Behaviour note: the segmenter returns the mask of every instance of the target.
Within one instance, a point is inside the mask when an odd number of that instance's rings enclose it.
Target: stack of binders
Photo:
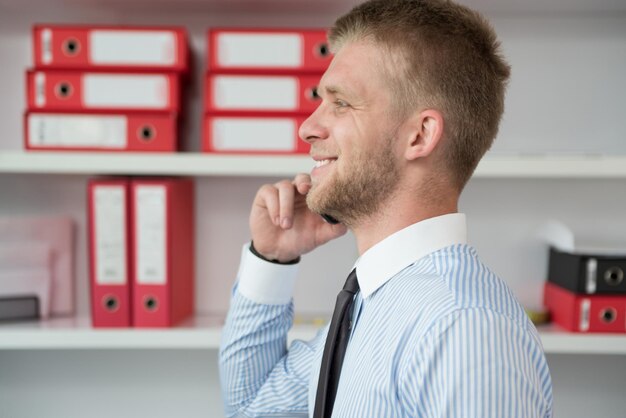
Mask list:
[[[88,210],[92,321],[93,327],[172,327],[192,315],[194,310],[194,180],[183,178],[122,178],[91,179],[88,186]]]
[[[25,148],[29,150],[92,150],[115,151],[156,151],[169,152],[178,150],[178,115],[181,109],[181,86],[183,77],[188,70],[188,46],[186,31],[180,28],[162,28],[90,26],[36,25],[33,29],[33,45],[35,68],[27,72],[27,96],[28,110],[25,115]]]
[[[548,280],[545,285],[544,294],[544,304],[549,311],[553,322],[568,330],[575,332],[606,333],[626,333],[626,280],[624,276],[626,269],[626,255],[589,254],[566,252],[551,247],[549,257],[549,265]]]
[[[205,76],[203,143],[203,152],[215,153],[290,154],[308,153],[310,146],[298,139],[298,127],[318,106],[317,84],[332,59],[324,30],[248,29],[213,29],[208,31],[207,72]]]

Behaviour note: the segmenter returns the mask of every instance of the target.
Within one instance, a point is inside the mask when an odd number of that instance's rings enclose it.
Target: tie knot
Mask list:
[[[357,294],[355,293],[359,290],[359,286],[356,273],[356,268],[352,270],[347,279],[343,288],[343,290],[348,292],[352,294]]]

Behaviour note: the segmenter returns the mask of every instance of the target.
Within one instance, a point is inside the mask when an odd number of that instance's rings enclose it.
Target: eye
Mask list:
[[[350,106],[348,103],[343,100],[339,99],[336,99],[334,102],[335,106],[338,108],[345,108]]]

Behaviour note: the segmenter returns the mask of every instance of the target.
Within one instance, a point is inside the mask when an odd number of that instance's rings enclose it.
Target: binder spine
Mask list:
[[[163,179],[137,179],[132,181],[132,217],[134,236],[133,254],[135,261],[132,280],[134,291],[133,307],[135,327],[172,327],[192,315],[194,311],[194,188],[192,179],[176,178]]]
[[[128,228],[128,182],[124,180],[91,180],[88,187],[89,205],[89,231],[91,290],[92,323],[94,327],[130,327],[132,323],[130,304],[131,300],[131,294],[129,277],[131,265],[131,260],[128,255],[130,246],[130,236]]]
[[[575,293],[586,294],[610,295],[615,294],[626,295],[626,257],[616,256],[585,255],[562,252],[551,247],[549,256],[548,281]]]
[[[300,140],[298,134],[299,127],[305,119],[305,115],[296,116],[289,114],[280,116],[276,114],[269,116],[250,113],[242,113],[238,116],[228,115],[205,115],[204,126],[203,152],[242,154],[308,154],[311,145]]]
[[[222,71],[236,73],[252,72],[257,73],[321,73],[326,69],[332,58],[324,30],[255,29],[213,29],[208,32],[209,60],[207,67],[212,72]]]
[[[188,70],[187,34],[183,28],[160,27],[102,26],[37,25],[33,26],[34,61],[37,68],[77,69],[92,69],[130,71],[152,70],[173,71],[184,73]]]
[[[58,110],[79,112],[104,110],[113,111],[142,111],[146,112],[159,111],[175,112],[179,110],[180,104],[180,95],[179,76],[172,73],[135,73],[109,72],[105,73],[55,70],[40,71],[31,69],[27,74],[27,93],[29,108],[44,110]]]
[[[101,151],[143,151],[166,152],[175,151],[178,145],[176,115],[171,113],[111,112],[104,111],[84,113],[73,113],[57,111],[27,111],[24,117],[25,148],[29,150],[78,150]]]
[[[591,332],[622,333],[626,332],[626,295],[590,295],[576,294],[554,284],[546,281],[544,291],[544,304],[549,311],[553,322],[570,331],[577,332]]]
[[[321,75],[310,76],[292,75],[268,75],[252,74],[242,75],[220,74],[207,74],[205,78],[205,112],[222,114],[244,112],[272,113],[279,112],[310,113],[316,109],[320,102],[320,98],[316,91]]]
[[[170,270],[168,218],[169,214],[168,202],[170,198],[168,189],[165,185],[138,181],[134,181],[132,188],[132,213],[134,237],[134,255],[135,265],[133,274],[134,300],[133,307],[136,327],[167,326],[171,326],[170,303],[170,295],[171,275]]]

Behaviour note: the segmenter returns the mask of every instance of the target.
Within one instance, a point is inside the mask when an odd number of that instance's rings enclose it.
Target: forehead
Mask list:
[[[320,88],[335,90],[353,94],[363,98],[380,94],[381,89],[387,90],[389,76],[385,64],[384,57],[385,53],[383,48],[370,41],[361,40],[346,43],[337,51],[332,61],[320,82]]]

